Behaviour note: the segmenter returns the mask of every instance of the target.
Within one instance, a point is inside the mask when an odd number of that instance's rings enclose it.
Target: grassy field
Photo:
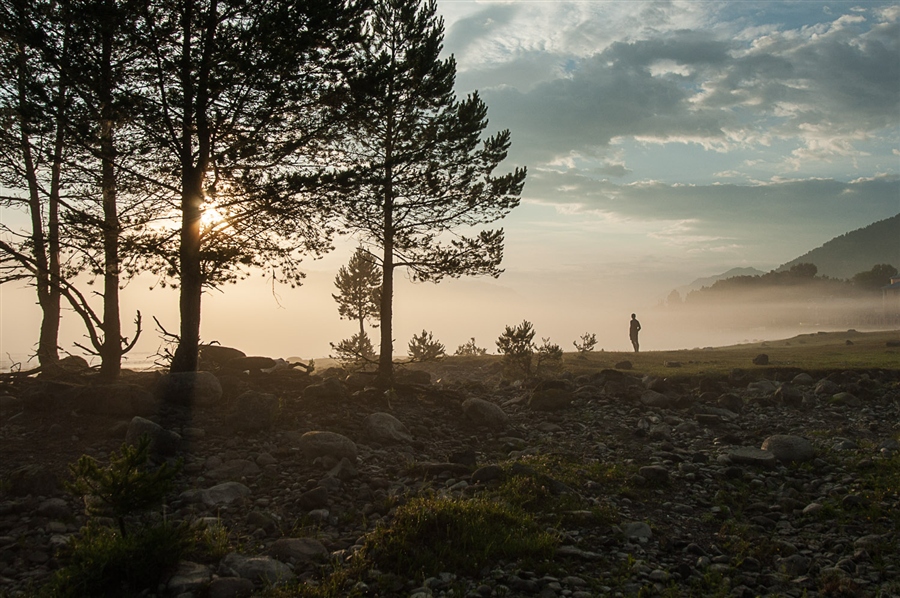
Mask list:
[[[811,371],[843,369],[900,369],[900,346],[888,346],[889,341],[900,342],[900,331],[864,332],[849,331],[807,334],[787,339],[743,344],[713,348],[633,353],[621,352],[592,352],[585,356],[566,354],[564,360],[566,369],[575,373],[588,373],[613,366],[624,359],[632,362],[634,371],[645,374],[662,375],[726,374],[735,368],[750,369],[761,367],[753,364],[753,358],[764,352],[769,358],[768,368],[798,368]]]

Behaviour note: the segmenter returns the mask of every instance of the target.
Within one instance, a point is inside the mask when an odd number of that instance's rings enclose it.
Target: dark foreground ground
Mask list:
[[[165,508],[166,519],[204,523],[215,532],[204,548],[189,552],[154,585],[134,593],[146,596],[499,596],[584,597],[595,596],[900,596],[900,362],[892,368],[890,353],[873,368],[827,369],[746,363],[739,371],[686,372],[670,363],[670,375],[613,368],[588,368],[569,355],[562,370],[545,373],[543,382],[522,383],[505,380],[499,358],[455,359],[404,368],[395,393],[384,395],[366,387],[367,377],[333,370],[308,375],[299,371],[219,373],[191,402],[172,402],[172,388],[159,373],[127,374],[116,388],[94,386],[89,375],[74,373],[62,379],[22,378],[6,380],[0,389],[0,596],[33,595],[67,562],[65,546],[87,523],[82,499],[64,490],[69,464],[85,453],[102,463],[140,428],[156,433],[159,458],[180,456],[185,464]],[[371,550],[372,533],[396,526],[398,510],[418,496],[433,501],[473,501],[479,498],[515,503],[520,512],[555,539],[550,553],[494,556],[474,569],[446,557],[403,574],[397,558]],[[412,538],[401,550],[418,557],[455,538],[428,534]]]

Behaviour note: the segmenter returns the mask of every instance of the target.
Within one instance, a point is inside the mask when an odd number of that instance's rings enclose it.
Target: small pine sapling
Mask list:
[[[474,337],[470,337],[470,341],[459,346],[454,354],[457,356],[481,356],[487,354],[487,349],[477,346]]]
[[[444,345],[438,341],[434,340],[432,333],[424,330],[420,335],[414,335],[408,345],[408,354],[412,362],[418,362],[435,361],[443,358],[446,354]]]
[[[573,341],[573,344],[581,357],[585,356],[588,353],[593,351],[597,343],[596,335],[592,333],[584,333],[578,341]]]
[[[506,326],[504,333],[496,341],[498,352],[504,356],[504,363],[507,373],[516,374],[522,374],[526,379],[531,376],[532,357],[536,348],[533,342],[535,333],[532,324],[525,319],[521,324],[515,327]]]
[[[366,333],[362,332],[353,335],[351,338],[342,340],[338,344],[330,343],[333,353],[331,357],[339,361],[344,367],[363,368],[369,364],[374,364],[376,361],[376,355],[371,341]]]
[[[536,348],[536,371],[543,373],[549,373],[558,371],[562,367],[563,352],[559,344],[551,343],[549,338],[542,338],[542,344]]]
[[[162,502],[163,498],[173,485],[175,476],[181,468],[180,459],[174,466],[166,463],[152,470],[149,465],[149,451],[151,440],[148,435],[143,435],[136,445],[123,444],[120,453],[111,453],[109,466],[101,467],[96,460],[83,454],[77,462],[68,466],[75,480],[66,486],[74,494],[86,497],[89,514],[110,514],[117,522],[122,536],[126,538],[125,518],[145,511]]]

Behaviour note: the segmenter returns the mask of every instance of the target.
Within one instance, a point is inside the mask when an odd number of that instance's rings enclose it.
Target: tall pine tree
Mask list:
[[[488,110],[476,92],[459,101],[454,91],[456,64],[453,57],[440,58],[444,29],[433,0],[377,0],[370,17],[359,76],[352,82],[358,125],[346,146],[347,157],[355,166],[348,180],[345,215],[347,226],[381,249],[379,259],[382,276],[381,331],[378,379],[383,386],[393,384],[392,343],[394,273],[397,268],[408,268],[414,280],[433,281],[465,275],[499,275],[504,238],[502,229],[477,231],[469,237],[459,232],[501,219],[518,204],[526,173],[524,167],[498,176],[493,172],[506,157],[510,143],[508,130],[482,140]]]

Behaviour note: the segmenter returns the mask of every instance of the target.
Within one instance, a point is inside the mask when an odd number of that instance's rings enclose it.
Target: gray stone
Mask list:
[[[177,454],[181,447],[182,437],[177,433],[163,428],[154,422],[136,415],[129,423],[126,433],[125,442],[135,447],[142,436],[147,435],[150,440],[150,451],[156,454],[164,456],[171,456]]]
[[[327,507],[329,495],[326,488],[320,486],[301,494],[301,495],[297,497],[297,503],[300,508],[307,511],[311,511],[317,509]]]
[[[776,466],[776,458],[773,452],[750,447],[739,447],[730,450],[727,454],[728,459],[732,462],[738,464],[750,465],[769,468]]]
[[[302,398],[307,401],[320,402],[326,402],[345,398],[347,395],[347,390],[343,383],[337,378],[331,377],[320,383],[312,384],[306,387],[303,391]]]
[[[641,394],[640,401],[643,404],[650,407],[668,409],[673,408],[677,405],[678,399],[652,390],[646,390]]]
[[[298,448],[310,461],[320,457],[328,457],[338,461],[343,458],[349,459],[351,463],[355,463],[357,459],[357,447],[355,443],[345,436],[333,432],[323,431],[311,431],[303,434],[298,442]]]
[[[802,437],[791,435],[774,435],[765,439],[761,445],[761,449],[773,453],[778,460],[785,462],[803,462],[810,461],[817,455],[814,447],[810,441]]]
[[[833,395],[830,400],[832,404],[851,407],[859,407],[862,405],[862,401],[852,393],[848,392],[840,392]]]
[[[176,596],[183,593],[197,591],[210,582],[212,577],[212,573],[209,568],[204,565],[189,561],[180,561],[178,564],[174,573],[166,583],[166,588],[170,594]]]
[[[503,469],[498,465],[486,465],[475,470],[471,475],[470,479],[472,483],[483,483],[503,478]]]
[[[406,426],[394,416],[387,413],[377,412],[369,415],[364,421],[364,425],[366,432],[371,439],[382,444],[407,443],[412,441],[412,437]]]
[[[653,534],[649,525],[643,522],[630,522],[621,525],[621,529],[624,536],[629,539],[644,538],[652,538]]]
[[[315,562],[323,562],[328,559],[330,553],[323,543],[318,540],[313,538],[283,538],[276,541],[269,547],[269,555],[281,561],[296,563]]]
[[[509,417],[501,407],[489,401],[478,398],[469,398],[462,403],[462,408],[465,415],[468,419],[477,425],[483,426],[492,429],[505,429],[509,424]]]
[[[200,500],[206,505],[211,507],[228,505],[241,500],[249,496],[251,492],[247,486],[238,482],[229,481],[204,490],[201,493]]]
[[[254,462],[246,459],[232,459],[217,467],[207,473],[208,477],[218,480],[238,481],[242,478],[257,476],[261,471],[260,467]]]
[[[295,576],[289,566],[278,560],[264,556],[247,556],[236,553],[230,553],[223,558],[219,565],[218,572],[220,576],[235,576],[250,580],[255,583],[266,584],[275,584],[282,583],[292,580]]]

